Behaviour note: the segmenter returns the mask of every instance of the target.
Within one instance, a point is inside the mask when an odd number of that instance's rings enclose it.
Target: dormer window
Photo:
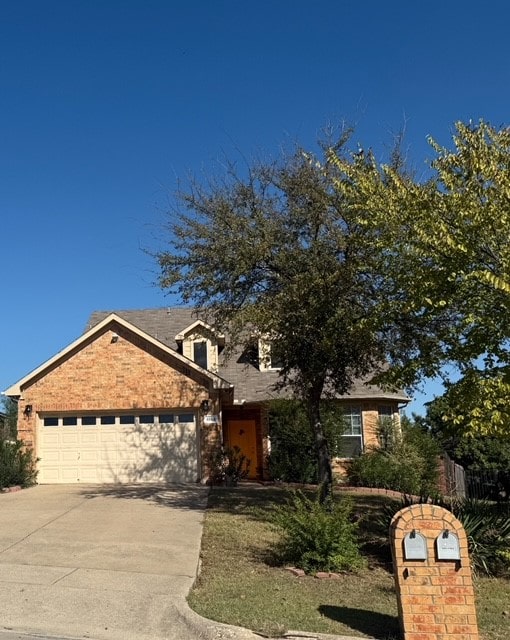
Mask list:
[[[203,340],[198,341],[193,341],[193,358],[194,362],[206,370],[208,368],[207,347],[207,341]]]
[[[283,362],[280,356],[279,357],[277,346],[271,341],[267,339],[259,338],[258,341],[259,367],[260,371],[275,371],[281,369],[283,366]]]
[[[213,328],[201,321],[196,321],[175,336],[177,342],[181,353],[201,367],[212,372],[217,372],[219,364],[218,359],[219,353],[224,344],[224,336],[215,332]]]

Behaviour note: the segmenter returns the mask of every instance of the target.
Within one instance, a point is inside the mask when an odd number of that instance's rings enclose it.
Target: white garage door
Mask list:
[[[193,482],[198,479],[198,456],[196,419],[193,413],[180,411],[155,414],[40,415],[38,437],[38,483],[88,483]]]

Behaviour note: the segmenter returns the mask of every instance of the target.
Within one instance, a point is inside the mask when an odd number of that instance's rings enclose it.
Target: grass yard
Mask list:
[[[399,637],[396,596],[394,590],[389,547],[374,525],[377,514],[390,499],[385,496],[370,494],[353,493],[357,512],[362,516],[361,532],[368,561],[368,568],[356,574],[343,574],[340,579],[321,580],[310,576],[296,578],[282,568],[276,566],[270,548],[278,535],[270,526],[270,516],[273,505],[285,501],[286,490],[274,487],[242,486],[234,489],[212,488],[202,542],[202,569],[200,577],[189,597],[190,606],[201,615],[219,621],[249,628],[268,635],[278,635],[289,629],[390,640]],[[480,578],[476,583],[480,631],[484,640],[508,640],[510,636],[510,581]]]

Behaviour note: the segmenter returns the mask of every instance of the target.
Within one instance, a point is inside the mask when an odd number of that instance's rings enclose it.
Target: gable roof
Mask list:
[[[274,391],[274,385],[280,378],[277,370],[261,371],[244,350],[238,349],[227,359],[220,357],[219,376],[233,385],[235,402],[258,402],[274,398],[291,397],[290,390]],[[190,307],[171,307],[139,310],[119,310],[114,313],[175,351],[179,350],[178,340],[192,328],[202,322],[202,326],[208,326],[200,320]],[[383,401],[409,402],[410,398],[401,390],[389,391],[361,380],[356,380],[348,393],[342,399],[356,401],[369,399]],[[92,313],[87,324],[88,331],[111,313],[110,311],[97,311]],[[185,357],[186,363],[191,362]]]
[[[42,375],[57,363],[64,360],[94,337],[109,327],[119,326],[124,328],[158,348],[178,361],[209,379],[213,388],[218,389],[230,389],[232,385],[218,375],[203,369],[192,361],[179,354],[176,350],[150,333],[137,326],[124,317],[113,312],[105,314],[99,322],[90,325],[86,332],[54,356],[46,361],[23,378],[3,392],[6,396],[21,396],[22,388],[29,382]]]
[[[178,342],[183,340],[192,332],[199,327],[204,329],[210,333],[215,335],[217,341],[224,344],[224,335],[215,331],[213,327],[201,320],[197,320],[191,324],[183,329],[175,336],[175,340]]]

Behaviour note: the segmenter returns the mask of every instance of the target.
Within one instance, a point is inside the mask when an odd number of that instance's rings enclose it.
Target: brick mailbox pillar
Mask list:
[[[471,570],[466,535],[461,523],[447,510],[437,506],[425,504],[417,504],[400,510],[391,521],[390,534],[400,622],[404,640],[479,640]]]

